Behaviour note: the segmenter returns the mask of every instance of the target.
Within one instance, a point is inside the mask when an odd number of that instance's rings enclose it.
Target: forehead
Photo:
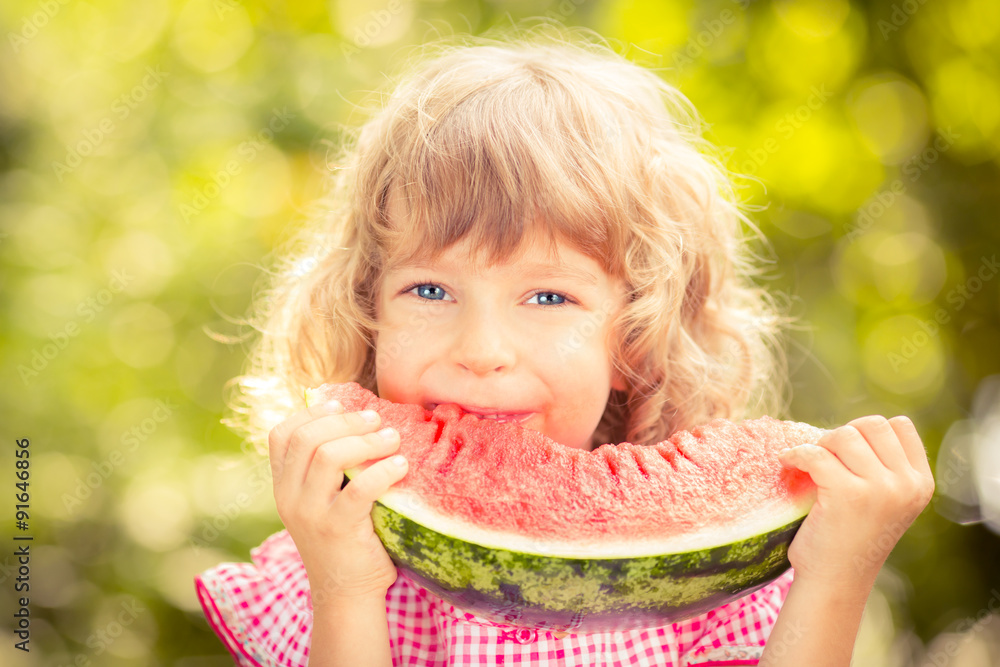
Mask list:
[[[484,215],[461,230],[447,229],[448,225],[432,218],[423,218],[420,222],[411,218],[398,193],[391,193],[386,203],[387,222],[389,230],[384,247],[383,268],[388,272],[413,268],[460,269],[465,272],[478,273],[491,269],[515,269],[519,272],[543,272],[577,278],[595,286],[605,269],[584,251],[583,244],[574,244],[551,225],[540,219],[528,220],[518,229],[509,229],[508,225]]]

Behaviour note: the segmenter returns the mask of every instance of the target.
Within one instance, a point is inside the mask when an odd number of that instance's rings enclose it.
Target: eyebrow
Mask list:
[[[565,265],[553,265],[533,263],[523,265],[515,264],[518,275],[534,278],[565,278],[574,279],[588,285],[596,287],[599,279],[590,272],[583,269]],[[423,269],[439,269],[447,272],[449,268],[421,259],[409,262],[393,265],[388,270]]]

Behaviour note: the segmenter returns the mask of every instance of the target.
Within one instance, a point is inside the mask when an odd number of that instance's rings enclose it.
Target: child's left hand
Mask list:
[[[806,580],[842,590],[846,587],[872,587],[877,573],[900,537],[930,501],[934,491],[934,481],[923,445],[912,422],[903,415],[887,420],[881,416],[865,416],[824,435],[815,445],[801,445],[781,452],[781,462],[809,473],[818,488],[816,503],[798,531],[789,549],[788,557],[796,572],[796,580]]]

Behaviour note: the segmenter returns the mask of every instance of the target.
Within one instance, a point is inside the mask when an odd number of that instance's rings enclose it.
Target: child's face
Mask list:
[[[386,272],[377,302],[376,318],[385,328],[376,339],[376,378],[379,397],[396,402],[419,404],[429,409],[440,403],[457,403],[468,411],[498,413],[535,430],[564,445],[589,450],[591,438],[604,412],[611,389],[625,388],[612,367],[609,349],[610,322],[623,303],[624,291],[620,282],[609,277],[596,261],[560,243],[558,264],[549,259],[545,250],[526,242],[524,255],[506,264],[490,269],[467,262],[465,240],[448,248],[436,262],[423,267],[402,267]],[[545,275],[547,268],[590,273],[592,281],[579,276]]]

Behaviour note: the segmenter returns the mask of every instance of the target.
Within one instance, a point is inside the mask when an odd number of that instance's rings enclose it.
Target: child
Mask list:
[[[774,350],[781,319],[767,294],[748,280],[752,269],[731,187],[701,137],[696,112],[678,91],[595,40],[540,29],[506,44],[485,40],[450,50],[414,71],[361,130],[336,190],[338,208],[304,237],[308,251],[292,257],[270,296],[251,372],[238,381],[252,443],[267,437],[277,509],[286,528],[252,551],[253,564],[222,564],[197,578],[197,589],[210,622],[240,665],[301,666],[558,664],[563,665],[848,665],[865,601],[889,549],[930,499],[934,485],[921,441],[908,418],[864,417],[833,431],[816,444],[787,449],[782,460],[811,474],[818,487],[817,501],[788,551],[793,569],[765,588],[701,616],[653,629],[572,635],[502,626],[449,605],[397,571],[371,527],[372,503],[407,472],[395,431],[381,430],[378,414],[344,413],[339,404],[302,407],[303,389],[327,382],[357,381],[386,400],[427,406],[450,402],[537,430],[566,446],[588,449],[607,442],[656,443],[714,417],[742,418],[780,409],[781,364]],[[343,470],[372,459],[381,459],[342,488]]]

